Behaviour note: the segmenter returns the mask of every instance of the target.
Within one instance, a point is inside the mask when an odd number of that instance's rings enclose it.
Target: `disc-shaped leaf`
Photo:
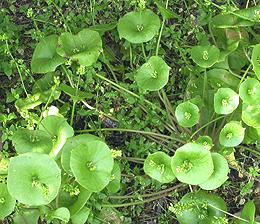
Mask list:
[[[178,220],[180,224],[190,224],[194,223],[199,224],[213,224],[216,219],[216,218],[225,217],[225,213],[221,211],[227,211],[227,207],[225,202],[222,198],[215,194],[211,194],[203,191],[198,192],[185,194],[180,201],[180,202],[175,205],[174,208],[176,208],[179,206],[182,208],[188,208],[186,209],[182,209],[179,213],[177,209],[173,209],[173,212],[175,212]]]
[[[141,43],[149,41],[158,33],[160,26],[160,19],[155,13],[148,9],[146,9],[141,11],[135,12],[130,12],[125,15],[121,18],[119,19],[117,27],[119,34],[119,38],[123,38],[132,43]]]
[[[199,136],[197,140],[194,142],[201,145],[208,150],[210,150],[214,145],[212,139],[208,136]]]
[[[249,126],[256,128],[260,128],[260,104],[256,105],[250,105],[243,103],[242,108],[242,117],[243,122]]]
[[[39,42],[36,47],[33,54],[31,64],[32,72],[37,73],[46,73],[55,71],[57,67],[65,62],[65,61],[66,60],[56,53],[56,49],[58,45],[58,36],[56,35],[53,35],[46,37]]]
[[[260,104],[260,82],[257,80],[253,78],[247,78],[240,86],[239,91],[239,95],[241,99],[242,99],[244,103],[252,105],[259,104]]]
[[[88,29],[82,29],[78,34],[74,35],[68,32],[64,33],[61,34],[59,38],[59,47],[57,50],[58,54],[59,54],[64,57],[68,57],[75,61],[78,61],[80,65],[85,66],[90,66],[94,64],[97,60],[101,51],[102,51],[102,41],[100,36],[98,32]]]
[[[59,220],[64,223],[68,223],[70,219],[70,211],[65,207],[61,207],[51,212],[50,217],[51,220],[55,220],[55,219]]]
[[[51,151],[50,154],[52,156],[57,156],[68,138],[73,136],[74,135],[74,131],[72,127],[68,124],[65,118],[56,116],[47,116],[42,120],[40,124],[39,129],[44,131],[48,133],[51,137],[53,142],[53,146]]]
[[[2,183],[0,183],[0,220],[3,220],[6,216],[10,215],[13,211],[16,203],[15,199],[9,194],[6,184]]]
[[[40,130],[39,130],[38,130],[18,129],[14,134],[12,138],[12,142],[15,148],[16,152],[20,154],[28,152],[33,152],[46,153],[48,154],[52,148],[52,140],[49,134],[44,131]]]
[[[209,150],[205,149],[203,146],[196,143],[187,143],[181,147],[176,150],[175,154],[172,159],[171,165],[173,172],[179,181],[189,184],[196,185],[200,184],[204,182],[211,176],[213,172],[213,167],[214,169],[212,158]]]
[[[11,195],[21,203],[31,206],[36,206],[49,204],[57,195],[60,187],[61,181],[61,172],[58,166],[55,161],[51,159],[48,155],[44,154],[36,153],[26,153],[20,155],[16,157],[11,158],[8,171],[7,183],[8,189]]]
[[[220,55],[220,52],[218,48],[214,46],[193,46],[191,50],[191,57],[194,62],[201,67],[206,68],[208,68],[215,64],[218,60]]]
[[[219,135],[219,141],[221,145],[228,147],[234,147],[238,145],[243,142],[245,132],[245,128],[243,128],[240,122],[236,121],[231,121],[224,126]]]
[[[121,176],[121,170],[119,164],[120,163],[115,162],[114,165],[113,169],[111,173],[111,180],[107,186],[106,188],[108,189],[109,193],[114,193],[118,192],[120,188]]]
[[[256,74],[257,77],[260,81],[260,43],[256,45],[255,45],[252,52],[252,56],[251,60],[253,65],[253,69]]]
[[[135,74],[135,79],[139,87],[145,90],[155,91],[159,90],[165,86],[167,84],[169,76],[170,67],[166,64],[164,60],[158,56],[152,56],[149,60],[138,69],[136,75]]]
[[[212,174],[209,178],[208,180],[207,180],[203,183],[199,185],[202,189],[207,190],[213,190],[221,186],[228,178],[229,168],[228,163],[225,158],[221,155],[217,153],[213,153],[211,154],[214,166],[214,170]]]
[[[73,148],[77,148],[79,144],[86,143],[87,143],[94,140],[102,140],[98,137],[90,134],[83,134],[75,136],[74,136],[68,139],[62,149],[61,159],[61,163],[62,167],[68,174],[72,175],[71,169],[70,168],[70,164],[71,152]]]
[[[180,104],[176,107],[175,114],[177,120],[179,124],[183,127],[191,127],[198,123],[200,117],[199,110],[198,106],[192,103],[187,101]]]
[[[113,168],[114,163],[111,152],[108,146],[104,142],[100,141],[91,141],[87,143],[83,143],[79,144],[77,148],[73,148],[71,152],[71,156],[70,165],[72,172],[76,178],[77,182],[88,190],[92,192],[98,192],[107,186],[111,179],[111,172]]]
[[[219,114],[229,114],[233,112],[238,106],[239,104],[239,95],[231,89],[229,88],[221,88],[215,93],[214,98],[214,108],[216,113]]]
[[[156,180],[162,183],[167,183],[172,182],[175,178],[175,176],[171,168],[171,160],[170,156],[169,156],[163,152],[155,152],[155,153],[148,155],[144,163],[144,171],[147,175]]]

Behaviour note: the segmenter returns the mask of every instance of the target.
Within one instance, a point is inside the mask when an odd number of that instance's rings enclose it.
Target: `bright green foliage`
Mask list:
[[[91,141],[98,140],[102,140],[96,136],[88,134],[81,134],[83,135],[79,135],[69,138],[66,142],[62,149],[61,159],[61,163],[62,167],[68,174],[72,175],[71,169],[70,168],[70,164],[71,152],[73,148],[77,148],[78,146],[78,145],[87,143]]]
[[[155,13],[148,9],[144,10],[135,12],[130,12],[125,15],[121,18],[119,19],[117,27],[120,39],[121,38],[123,38],[132,43],[136,44],[150,41],[158,32],[160,27],[160,19]]]
[[[225,217],[225,215],[221,210],[227,211],[227,208],[225,203],[224,200],[217,195],[204,192],[205,191],[201,191],[193,193],[189,193],[183,196],[179,203],[176,204],[172,207],[169,209],[175,213],[180,224],[189,224],[193,223],[202,224],[213,224],[215,219],[221,217]],[[215,207],[217,208],[215,208],[211,207],[211,205]]]
[[[40,215],[40,211],[35,209],[28,209],[24,211],[20,211],[17,215],[16,213],[14,219],[14,224],[29,224],[27,223],[34,224],[38,224],[38,222]]]
[[[219,58],[220,52],[218,48],[214,46],[193,46],[191,50],[191,57],[193,61],[201,67],[204,68],[208,68],[215,64],[218,60]]]
[[[169,76],[170,67],[166,64],[164,60],[158,56],[152,56],[150,59],[137,70],[135,77],[136,82],[139,87],[145,90],[156,91],[161,89],[167,84]]]
[[[250,105],[243,103],[242,108],[242,117],[243,122],[249,126],[256,128],[260,128],[260,105]]]
[[[82,29],[78,34],[74,35],[70,33],[67,32],[60,35],[58,43],[59,43],[59,47],[57,50],[58,54],[62,56],[63,57],[67,57],[73,60],[74,61],[78,61],[80,65],[85,66],[90,66],[94,64],[97,60],[102,49],[102,41],[100,36],[98,32],[96,31],[91,30],[87,29]]]
[[[200,117],[199,110],[198,106],[192,103],[187,101],[182,103],[177,106],[175,111],[175,115],[179,124],[183,127],[191,127],[198,123]]]
[[[67,123],[66,119],[61,117],[55,116],[48,116],[41,121],[39,129],[44,131],[48,133],[51,137],[53,142],[53,146],[51,151],[51,155],[56,156],[58,155],[63,146],[66,142],[67,138],[71,137],[74,135],[74,131],[72,127]]]
[[[83,207],[80,211],[71,217],[72,224],[85,224],[87,220],[91,210],[89,208],[85,207]]]
[[[238,106],[239,104],[239,95],[231,89],[229,88],[221,88],[215,93],[214,98],[214,108],[216,113],[219,114],[229,114],[233,112]]]
[[[55,161],[51,159],[48,155],[37,153],[25,153],[15,157],[11,158],[8,171],[7,182],[8,190],[11,195],[21,203],[26,204],[32,206],[45,205],[51,202],[57,195],[60,187],[61,181],[61,172],[58,166]]]
[[[171,159],[168,155],[163,152],[155,152],[157,153],[149,154],[144,163],[144,170],[146,174],[162,183],[167,183],[172,182],[175,178],[175,176],[171,168]]]
[[[213,190],[221,186],[228,178],[229,169],[228,164],[225,158],[221,155],[217,153],[213,153],[211,154],[214,166],[214,170],[212,174],[207,181],[199,185],[202,189],[207,190]]]
[[[234,147],[238,145],[243,142],[245,132],[245,128],[242,127],[241,122],[233,121],[231,121],[224,126],[219,135],[219,141],[223,146],[230,147]]]
[[[256,207],[253,201],[248,201],[244,206],[241,213],[241,218],[248,220],[250,224],[254,224],[256,209]],[[238,223],[243,224],[248,223],[244,221],[241,221]]]
[[[260,104],[260,82],[257,80],[253,78],[248,78],[242,83],[241,84],[239,88],[239,95],[241,99],[242,99],[244,103],[251,105],[255,105]]]
[[[65,62],[65,61],[66,60],[56,53],[56,49],[58,45],[58,36],[56,35],[53,35],[46,37],[39,42],[36,47],[32,57],[31,66],[32,72],[37,73],[46,73],[55,71],[57,67]]]
[[[62,221],[63,222],[68,223],[70,219],[70,212],[67,208],[63,207],[61,207],[57,209],[52,212],[51,211],[50,217],[52,220],[57,219]]]
[[[214,146],[212,139],[208,136],[199,136],[197,140],[194,142],[201,145],[205,148],[209,150]]]
[[[254,46],[252,53],[252,58],[251,58],[253,66],[253,69],[258,79],[260,79],[260,44],[258,44]]]
[[[30,152],[49,153],[52,148],[52,140],[50,135],[44,131],[40,130],[39,130],[38,130],[18,129],[14,134],[12,138],[12,141],[15,148],[16,152],[20,154],[28,152]]]
[[[171,164],[173,172],[179,181],[189,184],[196,185],[200,184],[204,182],[212,175],[214,167],[212,159],[211,154],[207,148],[206,150],[203,146],[196,143],[188,143],[177,149],[172,159]]]
[[[111,180],[107,186],[106,187],[110,193],[114,193],[118,192],[121,186],[120,181],[121,183],[121,171],[120,166],[118,162],[115,162],[114,165],[113,169],[111,173]]]
[[[72,149],[71,154],[70,165],[72,172],[76,178],[77,182],[91,192],[98,192],[107,186],[110,181],[111,177],[111,173],[113,168],[114,163],[111,152],[107,145],[101,141],[91,141],[87,143],[80,143],[77,147]]]
[[[8,191],[6,184],[2,183],[0,183],[0,220],[2,220],[7,216],[13,212],[15,205],[16,201],[15,200],[10,194]]]

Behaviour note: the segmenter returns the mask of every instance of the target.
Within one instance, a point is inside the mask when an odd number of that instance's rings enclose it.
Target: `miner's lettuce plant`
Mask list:
[[[0,184],[0,220],[14,212],[16,203],[21,205],[14,218],[18,224],[22,220],[27,220],[27,223],[37,223],[40,216],[51,222],[59,220],[66,223],[82,224],[87,221],[91,209],[86,205],[92,195],[101,193],[114,194],[120,190],[121,164],[115,159],[118,155],[99,137],[88,134],[77,134],[72,127],[76,103],[92,97],[79,89],[80,76],[84,73],[84,68],[93,68],[103,51],[102,37],[98,31],[108,32],[116,27],[120,38],[130,45],[141,46],[144,57],[142,65],[133,67],[133,80],[143,94],[154,92],[164,93],[162,89],[167,85],[171,71],[163,56],[158,56],[161,35],[166,20],[179,17],[156,1],[159,10],[163,17],[163,21],[150,9],[142,8],[128,13],[118,20],[117,25],[102,26],[83,29],[75,34],[67,32],[42,38],[35,48],[31,62],[31,69],[34,74],[43,74],[42,78],[36,81],[31,94],[25,99],[17,99],[15,106],[23,118],[28,119],[30,111],[43,104],[45,112],[29,121],[33,123],[19,129],[11,136],[16,155],[8,159],[1,158],[0,174],[6,178],[6,182]],[[181,224],[210,223],[227,223],[227,207],[225,201],[218,195],[206,192],[221,187],[228,179],[230,168],[223,149],[235,148],[242,144],[252,144],[260,141],[260,85],[258,80],[260,76],[260,48],[258,43],[252,44],[247,37],[247,28],[259,23],[260,6],[253,8],[229,12],[215,16],[209,24],[213,42],[200,43],[190,49],[190,56],[194,64],[192,71],[194,76],[190,81],[183,101],[178,103],[171,114],[174,130],[172,139],[181,138],[174,153],[167,153],[159,151],[147,155],[143,167],[145,174],[163,184],[173,183],[178,181],[195,190],[183,196],[181,200],[170,208]],[[63,93],[72,99],[73,103],[70,125],[61,113],[46,114],[48,105],[59,98]],[[240,221],[254,223],[254,204],[251,200],[245,206],[241,214]],[[155,53],[146,56],[144,45],[159,34]],[[120,85],[99,74],[95,75],[120,89]],[[65,74],[69,85],[58,78],[60,73]],[[244,52],[248,46],[252,49],[250,56]],[[74,83],[72,77],[78,75],[78,83]],[[78,66],[76,74],[71,71]],[[242,58],[239,63],[234,63],[238,58]],[[196,190],[191,186],[197,186]],[[139,98],[137,94],[131,93]]]

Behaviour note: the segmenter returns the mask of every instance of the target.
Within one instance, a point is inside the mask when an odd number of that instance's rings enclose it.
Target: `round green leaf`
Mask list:
[[[200,116],[199,114],[199,110],[198,106],[192,103],[187,101],[180,104],[176,107],[175,114],[177,120],[179,124],[183,127],[191,127],[198,123],[199,121]]]
[[[51,212],[50,216],[51,220],[56,219],[57,219],[63,222],[68,223],[70,219],[70,211],[65,207],[61,207]]]
[[[231,121],[224,126],[219,135],[219,141],[221,145],[228,147],[234,147],[238,145],[243,142],[245,132],[245,128],[243,128],[240,122],[235,121]]]
[[[118,192],[120,188],[121,176],[121,170],[118,162],[115,162],[114,165],[111,175],[111,180],[107,186],[106,188],[108,189],[109,193],[114,193]]]
[[[98,140],[102,141],[101,140],[99,137],[89,134],[83,134],[75,136],[74,136],[68,139],[62,149],[61,159],[61,163],[62,167],[68,174],[72,175],[71,169],[70,168],[70,164],[71,152],[73,148],[77,148],[79,144],[91,142],[90,141]]]
[[[15,215],[13,219],[14,223],[12,224],[38,224],[38,222],[40,215],[40,211],[36,209],[32,209],[26,208],[26,210],[21,210],[17,213]]]
[[[250,105],[243,103],[242,108],[242,117],[243,122],[249,126],[256,128],[260,128],[260,104],[256,105]]]
[[[53,35],[46,37],[40,41],[37,45],[35,49],[32,57],[31,66],[32,72],[37,73],[43,73],[54,72],[57,67],[65,62],[65,61],[66,60],[56,53],[56,49],[58,45],[58,36],[56,35]]]
[[[138,69],[136,74],[135,77],[136,82],[139,87],[145,90],[156,91],[161,89],[167,84],[169,76],[170,67],[166,64],[164,60],[158,56],[152,56],[149,60]]]
[[[255,45],[252,52],[252,56],[251,60],[253,65],[253,69],[256,74],[257,78],[260,79],[260,43],[256,45]]]
[[[208,68],[215,64],[218,60],[220,55],[220,52],[218,48],[214,46],[193,46],[191,50],[191,57],[194,62],[198,65],[203,68]]]
[[[11,158],[8,171],[7,183],[8,189],[11,195],[21,203],[31,206],[36,206],[49,204],[57,195],[60,187],[61,181],[61,172],[58,166],[55,161],[51,159],[48,155],[44,154],[36,153],[26,153],[20,155],[16,157]]]
[[[155,13],[148,9],[144,9],[146,10],[136,12],[132,12],[128,13],[121,18],[119,19],[117,27],[119,34],[120,38],[123,38],[132,43],[141,43],[150,41],[158,32],[160,27],[160,19]]]
[[[201,145],[208,150],[210,150],[214,145],[212,139],[208,136],[199,136],[197,140],[194,142]]]
[[[260,82],[257,80],[253,78],[247,78],[240,86],[239,91],[239,95],[241,99],[242,99],[244,103],[252,105],[259,104],[260,104]]]
[[[10,215],[13,211],[16,203],[15,199],[9,194],[6,184],[2,183],[0,183],[0,220],[3,220],[6,216]]]
[[[214,170],[212,174],[209,178],[208,180],[207,180],[203,183],[199,185],[202,189],[207,190],[213,190],[219,187],[228,179],[229,167],[227,162],[225,158],[221,155],[217,153],[213,153],[211,154],[214,166]]]
[[[91,210],[89,208],[85,207],[83,207],[80,211],[71,217],[72,224],[84,224],[86,223]]]
[[[59,38],[59,47],[57,50],[58,54],[59,54],[64,57],[68,57],[75,61],[78,61],[80,65],[85,66],[90,66],[94,64],[97,60],[101,51],[102,51],[102,41],[100,36],[98,32],[88,29],[82,29],[78,34],[74,35],[68,32],[64,33],[61,34]]]
[[[245,219],[249,221],[249,224],[254,224],[255,219],[256,207],[253,201],[248,201],[244,206],[241,213],[241,218]],[[246,222],[240,222],[240,224],[244,224],[248,222]]]
[[[98,192],[107,186],[111,179],[111,174],[113,167],[114,163],[111,152],[108,146],[104,142],[100,141],[91,141],[87,143],[80,143],[77,147],[72,149],[71,154],[70,165],[72,172],[76,178],[76,181],[81,185],[88,190],[92,192]]]
[[[52,140],[49,134],[41,130],[37,130],[19,129],[14,134],[12,138],[12,142],[15,148],[16,152],[20,154],[28,152],[33,152],[46,153],[48,154],[52,148]]]
[[[171,168],[171,160],[170,156],[169,156],[163,152],[155,152],[155,153],[148,155],[144,163],[144,171],[147,175],[156,180],[162,183],[167,183],[172,182],[175,178],[175,176]]]
[[[173,172],[179,181],[189,184],[196,185],[200,184],[204,182],[212,175],[214,166],[210,152],[201,145],[194,143],[187,143],[181,147],[176,150],[175,154],[172,159],[171,165]]]
[[[42,120],[40,124],[39,129],[44,131],[50,135],[52,139],[53,143],[53,146],[51,150],[50,155],[53,157],[57,156],[62,148],[66,142],[67,138],[71,137],[74,135],[74,131],[72,127],[68,124],[65,118],[56,116],[48,116]]]
[[[221,88],[215,93],[214,98],[214,108],[216,113],[219,114],[229,114],[233,112],[238,106],[239,104],[239,95],[231,89],[229,88]]]
[[[180,224],[190,224],[194,223],[199,224],[213,224],[216,219],[216,218],[225,217],[225,213],[220,210],[227,211],[227,207],[225,202],[222,198],[217,195],[208,193],[203,191],[198,192],[185,194],[180,201],[176,205],[175,203],[174,207],[170,209],[175,213]],[[177,209],[178,207],[183,208],[188,208],[186,209]],[[213,207],[209,206],[211,205],[215,207]]]

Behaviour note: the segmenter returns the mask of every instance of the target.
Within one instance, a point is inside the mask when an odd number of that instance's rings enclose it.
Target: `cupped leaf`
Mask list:
[[[203,183],[199,185],[202,189],[207,190],[213,190],[221,186],[228,178],[229,168],[228,163],[225,158],[221,155],[217,153],[213,153],[211,154],[214,166],[214,170],[212,174],[209,178],[208,180],[207,180]]]
[[[44,131],[40,130],[38,130],[20,129],[16,131],[12,137],[12,142],[15,148],[16,152],[20,154],[28,152],[33,152],[46,153],[48,154],[52,148],[53,144],[52,145],[52,140],[49,134]]]
[[[16,100],[15,104],[15,108],[16,107],[18,111],[24,111],[28,110],[33,109],[43,103],[43,101],[39,98],[41,98],[41,94],[39,93],[37,93],[33,95],[27,95],[29,96],[25,99],[19,98],[21,99]]]
[[[257,78],[260,80],[260,43],[256,45],[255,45],[253,49],[252,54],[251,60],[253,65],[253,69],[256,74]]]
[[[208,68],[215,64],[218,60],[220,55],[220,52],[218,48],[214,46],[193,46],[191,50],[191,57],[194,62],[198,65],[203,68]]]
[[[16,157],[11,158],[8,171],[7,183],[8,189],[11,195],[21,203],[31,206],[36,206],[49,204],[57,195],[60,187],[61,181],[61,172],[58,166],[55,161],[51,159],[48,155],[44,154],[36,153],[26,153],[20,155]]]
[[[156,91],[161,89],[167,84],[169,76],[170,67],[166,64],[164,60],[158,56],[152,56],[149,60],[138,69],[136,74],[135,77],[136,82],[139,87],[145,90]]]
[[[208,136],[199,136],[197,140],[194,142],[201,145],[208,150],[210,150],[214,145],[212,139]]]
[[[193,193],[189,193],[183,196],[181,200],[170,209],[175,213],[180,224],[189,224],[193,223],[202,224],[211,224],[216,223],[217,219],[226,217],[223,211],[227,211],[227,207],[225,202],[222,198],[215,194],[211,194],[203,191]]]
[[[239,95],[241,99],[242,99],[244,103],[252,105],[259,104],[260,104],[260,82],[257,80],[253,78],[247,78],[240,86],[239,91]]]
[[[77,199],[76,202],[75,202],[70,206],[69,207],[70,212],[71,216],[73,216],[79,212],[85,205],[89,199],[92,193],[86,189],[81,186],[80,189],[80,194],[79,194]]]
[[[88,98],[89,100],[92,96],[93,98],[93,94],[86,92],[81,91],[75,88],[69,86],[65,84],[62,84],[59,86],[60,90],[61,90],[66,94],[70,96],[74,101],[78,101]]]
[[[71,217],[72,224],[84,224],[86,223],[91,210],[89,208],[85,207],[83,207],[80,211]]]
[[[121,18],[120,18],[118,22],[117,27],[119,34],[119,38],[123,38],[132,43],[141,43],[150,41],[158,32],[160,27],[160,19],[155,13],[148,9],[146,9],[141,11],[135,12],[130,12],[125,15]]]
[[[32,72],[37,73],[46,73],[55,71],[57,67],[65,62],[65,59],[56,53],[56,49],[58,45],[58,36],[56,35],[53,35],[46,37],[39,42],[36,47],[33,54],[31,64]]]
[[[245,132],[245,128],[243,128],[240,122],[236,121],[231,121],[224,126],[219,135],[219,141],[221,145],[228,147],[234,147],[238,145],[243,142]]]
[[[198,123],[200,117],[199,110],[198,106],[192,103],[187,101],[180,104],[176,107],[175,114],[177,120],[179,124],[183,127],[191,127]]]
[[[214,168],[212,158],[210,152],[201,145],[194,143],[187,143],[181,147],[176,150],[175,154],[172,159],[171,165],[173,172],[179,181],[189,184],[196,185],[200,184],[206,181],[212,174]]]
[[[144,163],[144,171],[147,175],[156,180],[162,183],[167,183],[172,182],[175,178],[175,176],[171,168],[171,160],[170,156],[169,156],[163,152],[155,152],[155,153],[148,155]]]
[[[210,85],[215,89],[224,88],[228,87],[234,89],[232,90],[236,90],[240,80],[233,75],[231,73],[224,69],[212,69],[209,71],[207,71],[207,79]]]
[[[114,165],[111,175],[111,180],[107,186],[106,188],[108,189],[109,193],[114,193],[118,192],[120,188],[121,176],[121,170],[118,162],[115,162]]]
[[[94,64],[97,60],[101,51],[102,51],[102,41],[100,36],[98,32],[88,29],[82,29],[78,34],[74,35],[68,32],[64,33],[61,34],[59,38],[59,47],[57,50],[58,54],[64,57],[68,57],[75,61],[78,61],[80,65],[85,66],[90,66]]]
[[[239,96],[236,92],[229,88],[221,88],[215,93],[214,98],[214,108],[216,113],[219,114],[229,114],[231,113],[238,107],[239,103]]]
[[[15,207],[16,201],[9,193],[7,188],[6,184],[2,183],[0,183],[0,220],[3,220],[4,218],[12,213]]]
[[[249,222],[249,224],[254,224],[255,222],[254,223],[255,217],[256,207],[253,201],[248,201],[244,206],[241,213],[241,218],[248,220]],[[242,221],[238,222],[241,224],[245,224],[248,223],[248,222]]]
[[[82,134],[70,138],[68,139],[62,149],[61,159],[61,163],[62,167],[68,174],[72,175],[71,169],[70,168],[70,164],[71,152],[73,148],[77,148],[79,144],[86,143],[91,142],[89,141],[102,140],[98,137],[90,134]]]
[[[57,219],[63,222],[64,223],[68,223],[70,219],[70,212],[67,208],[63,207],[61,207],[51,212],[50,217],[51,220]]]
[[[67,138],[71,137],[74,135],[74,131],[72,127],[68,124],[65,118],[56,116],[47,116],[42,120],[40,124],[39,129],[44,131],[50,135],[52,139],[53,143],[53,146],[51,150],[50,155],[55,157],[56,156],[58,155],[63,146],[66,142]]]
[[[98,192],[105,188],[108,184],[110,182],[112,169],[113,169],[114,162],[112,156],[112,154],[109,148],[104,142],[100,141],[91,141],[87,143],[80,143],[77,147],[72,149],[71,154],[70,165],[72,172],[76,178],[76,181],[81,185],[88,190],[92,192]]]
[[[260,128],[260,104],[256,105],[250,105],[243,103],[242,108],[242,117],[243,122],[249,126],[256,128]]]
[[[38,224],[38,222],[40,215],[40,211],[36,209],[28,209],[28,208],[25,210],[20,210],[18,214],[15,214],[14,219],[13,217],[14,224]]]

